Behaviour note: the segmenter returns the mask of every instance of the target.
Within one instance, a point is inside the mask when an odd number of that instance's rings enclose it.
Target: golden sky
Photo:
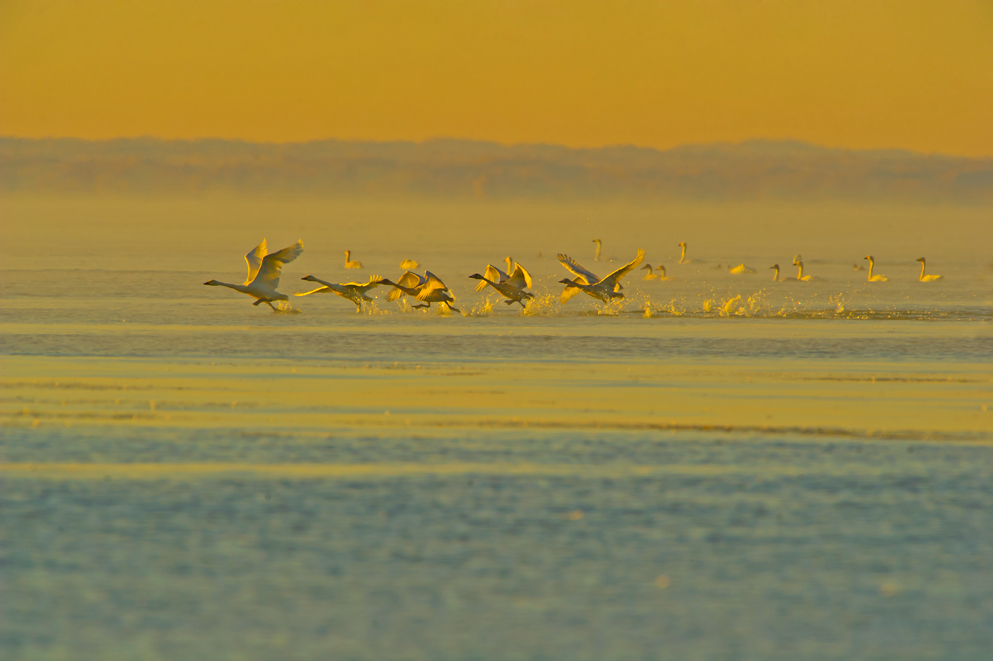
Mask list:
[[[0,135],[100,138],[147,135],[170,138],[218,137],[280,142],[316,139],[411,140],[448,137],[590,146],[624,143],[665,148],[680,144],[765,138],[791,138],[850,148],[899,148],[993,157],[993,0],[674,0],[650,2],[551,0],[380,1],[208,0],[0,0]]]

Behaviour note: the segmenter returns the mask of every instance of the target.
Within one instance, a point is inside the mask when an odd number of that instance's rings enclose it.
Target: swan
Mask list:
[[[266,254],[267,246],[265,238],[259,245],[245,256],[248,267],[248,277],[243,285],[226,283],[215,280],[208,281],[202,284],[210,286],[222,286],[230,288],[256,298],[255,306],[265,303],[275,310],[272,301],[277,300],[288,301],[288,295],[277,293],[282,265],[296,259],[303,251],[303,240],[274,253]]]
[[[469,278],[480,280],[484,287],[487,283],[507,298],[506,304],[510,305],[517,301],[522,307],[526,307],[523,301],[534,297],[524,289],[530,285],[530,276],[521,265],[516,264],[513,272],[509,278],[503,282],[491,278],[491,273],[500,271],[489,264],[486,270],[486,277],[477,273],[469,276]]]
[[[944,277],[941,275],[925,275],[926,261],[924,257],[922,257],[915,260],[922,263],[922,268],[921,273],[919,279],[920,282],[931,282],[939,280]]]
[[[507,266],[507,271],[505,272],[491,265],[488,266],[485,272],[485,277],[476,288],[476,292],[482,291],[487,285],[486,279],[491,280],[501,283],[507,282],[512,276],[516,267],[520,265],[515,262],[510,256],[503,259]],[[522,266],[521,269],[526,287],[532,287],[532,276]]]
[[[387,301],[397,300],[404,294],[413,296],[423,303],[411,306],[416,309],[423,308],[430,308],[431,302],[444,303],[451,311],[461,312],[453,306],[454,298],[441,280],[428,270],[424,276],[408,271],[400,278],[399,282],[395,283],[387,279],[381,279],[380,284],[393,286],[396,290],[388,295]]]
[[[681,265],[688,264],[699,264],[706,263],[702,260],[698,259],[686,259],[687,248],[687,244],[685,242],[681,242],[678,244],[681,249],[681,255],[677,263]]]
[[[742,264],[734,267],[728,266],[727,269],[730,274],[738,275],[743,274],[753,274],[757,272],[755,269]]]
[[[566,268],[576,276],[575,280],[564,279],[559,282],[567,285],[561,296],[562,303],[566,302],[580,291],[608,303],[614,298],[624,298],[624,294],[619,292],[621,278],[640,264],[644,259],[645,251],[640,248],[635,259],[627,264],[617,269],[601,280],[597,276],[580,265],[567,255],[559,254],[558,259]]]
[[[778,263],[768,268],[775,270],[774,271],[774,276],[773,281],[776,282],[790,280],[794,278],[784,277],[780,278],[780,267]]]
[[[364,266],[358,261],[354,261],[350,259],[350,250],[346,250],[344,254],[346,258],[345,267],[347,269],[360,269]]]
[[[888,278],[884,275],[873,275],[874,259],[873,255],[867,255],[864,259],[869,261],[868,282],[887,282]]]
[[[594,239],[593,241],[596,245],[594,260],[595,261],[599,262],[600,260],[602,245],[601,239]]]
[[[371,302],[373,299],[366,294],[367,291],[380,285],[382,279],[376,275],[371,276],[369,282],[364,284],[355,282],[335,284],[317,278],[311,275],[306,275],[302,280],[320,283],[322,287],[304,293],[295,293],[295,296],[305,296],[317,293],[334,293],[357,304],[357,312],[361,312],[361,305],[363,301]]]
[[[857,264],[853,264],[853,270],[858,271],[864,271],[865,269],[864,265],[859,264],[855,263]]]
[[[803,282],[818,281],[822,279],[816,276],[808,275],[803,275],[804,261],[798,261],[794,264],[798,267],[798,274],[796,278],[797,281],[805,281]]]
[[[415,260],[409,259],[405,259],[400,265],[400,269],[409,270],[419,268],[420,264]]]
[[[650,264],[646,264],[642,269],[643,270],[648,269],[648,274],[644,276],[643,280],[656,280],[663,281],[669,279],[667,276],[665,266],[660,265],[654,269],[659,273],[653,273],[653,268]]]

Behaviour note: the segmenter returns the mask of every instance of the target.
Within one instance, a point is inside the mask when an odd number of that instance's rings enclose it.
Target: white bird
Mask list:
[[[665,266],[660,264],[656,269],[658,273],[653,273],[653,268],[650,264],[646,264],[641,270],[648,270],[648,274],[644,276],[643,280],[658,280],[663,281],[668,279],[666,272]]]
[[[580,265],[567,255],[559,254],[558,259],[566,268],[576,276],[575,280],[564,279],[559,282],[567,285],[561,296],[562,303],[566,302],[581,290],[590,296],[609,303],[613,298],[624,298],[624,294],[619,293],[621,278],[636,267],[644,260],[645,250],[639,250],[635,259],[624,266],[617,269],[602,279]]]
[[[334,293],[357,304],[357,312],[361,312],[361,305],[363,301],[370,302],[374,300],[366,294],[369,290],[381,285],[381,278],[376,275],[371,276],[368,283],[354,283],[356,282],[334,284],[317,278],[309,274],[301,279],[319,283],[323,286],[313,290],[294,294],[299,297],[318,293]]]
[[[816,276],[808,275],[803,275],[804,261],[798,261],[794,263],[798,268],[798,274],[796,278],[797,281],[802,281],[806,282],[815,281],[819,281],[823,279]]]
[[[256,298],[255,306],[265,303],[275,310],[272,301],[278,300],[289,301],[288,296],[275,291],[278,287],[283,264],[291,262],[297,258],[303,251],[303,244],[302,240],[275,253],[266,254],[267,246],[265,238],[259,245],[245,256],[248,267],[248,277],[243,285],[226,283],[215,280],[208,281],[202,284],[210,286],[224,286]]]
[[[480,280],[483,286],[488,284],[510,300],[504,302],[509,305],[516,302],[525,307],[524,300],[533,298],[532,294],[525,289],[530,286],[531,279],[529,274],[520,264],[516,264],[512,274],[502,282],[497,279],[495,274],[500,272],[494,266],[488,265],[485,276],[477,273],[469,276],[469,278]]]
[[[601,251],[602,247],[602,243],[600,239],[594,239],[593,241],[596,245],[595,255],[594,257],[594,261],[600,261]]]
[[[496,267],[489,265],[484,273],[485,279],[495,281],[501,283],[507,282],[512,276],[507,274],[513,274],[517,265],[512,258],[508,256],[504,260],[507,266],[507,271],[505,272]],[[526,287],[532,287],[532,279],[529,273],[522,267]],[[476,292],[482,291],[488,283],[483,279],[476,288]]]
[[[396,290],[387,296],[387,301],[393,301],[405,294],[413,296],[423,303],[412,306],[414,308],[429,308],[432,302],[443,303],[454,312],[461,312],[452,306],[454,299],[449,290],[440,279],[428,270],[424,276],[408,271],[395,283],[387,279],[380,280],[380,284],[393,286]]]
[[[346,258],[345,267],[347,269],[359,269],[363,268],[362,263],[356,260],[354,261],[350,259],[350,250],[346,250],[344,254]]]
[[[754,268],[749,267],[743,264],[734,267],[728,266],[727,268],[728,272],[735,275],[746,274],[753,274],[757,272]]]
[[[410,259],[406,259],[400,264],[400,268],[407,270],[419,268],[420,264],[415,260]]]
[[[777,263],[770,267],[770,269],[774,269],[774,277],[773,281],[781,281],[792,280],[795,278],[786,277],[780,278],[780,267]]]
[[[888,278],[884,275],[873,275],[874,259],[873,255],[867,255],[864,259],[869,261],[868,282],[887,282]]]
[[[922,268],[921,273],[919,279],[920,282],[931,282],[939,280],[944,277],[941,275],[925,275],[926,261],[924,257],[922,257],[915,260],[922,263]]]
[[[687,248],[687,244],[685,242],[681,242],[678,244],[681,249],[681,255],[677,263],[681,265],[690,264],[699,264],[706,263],[702,260],[698,259],[686,259]]]

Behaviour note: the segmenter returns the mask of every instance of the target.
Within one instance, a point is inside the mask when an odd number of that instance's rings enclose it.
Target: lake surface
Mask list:
[[[906,256],[876,262],[891,282],[867,284],[859,255],[807,255],[805,271],[823,282],[772,282],[770,263],[788,264],[792,255],[716,252],[697,265],[677,266],[671,247],[646,259],[667,265],[670,281],[643,281],[639,271],[625,278],[625,301],[607,306],[581,295],[562,306],[558,249],[603,275],[629,258],[596,264],[586,239],[514,255],[534,274],[536,299],[527,310],[505,306],[491,289],[477,294],[468,275],[504,258],[503,252],[422,244],[354,255],[368,267],[346,272],[338,256],[310,250],[284,269],[281,291],[306,292],[305,274],[334,281],[398,276],[400,259],[416,257],[451,286],[462,313],[414,310],[382,300],[362,310],[331,294],[292,299],[289,311],[275,313],[230,290],[202,286],[207,278],[241,282],[244,254],[256,243],[210,245],[211,260],[186,253],[134,263],[108,225],[87,239],[100,264],[79,263],[58,237],[26,258],[12,250],[0,275],[0,420],[0,658],[307,659],[987,658],[993,641],[993,273],[982,262],[933,261],[942,282],[918,284],[919,265]],[[757,269],[754,275],[731,276],[725,267],[742,262]]]

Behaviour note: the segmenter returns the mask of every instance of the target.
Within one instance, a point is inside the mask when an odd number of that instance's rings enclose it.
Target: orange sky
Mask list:
[[[990,0],[675,0],[655,2],[517,1],[448,1],[138,0],[0,1],[0,135],[100,137],[150,135],[168,138],[218,137],[270,141],[322,139],[421,140],[439,136],[589,146],[624,143],[665,148],[679,144],[755,138],[795,138],[826,145],[859,148],[891,147],[993,157],[993,4]]]

